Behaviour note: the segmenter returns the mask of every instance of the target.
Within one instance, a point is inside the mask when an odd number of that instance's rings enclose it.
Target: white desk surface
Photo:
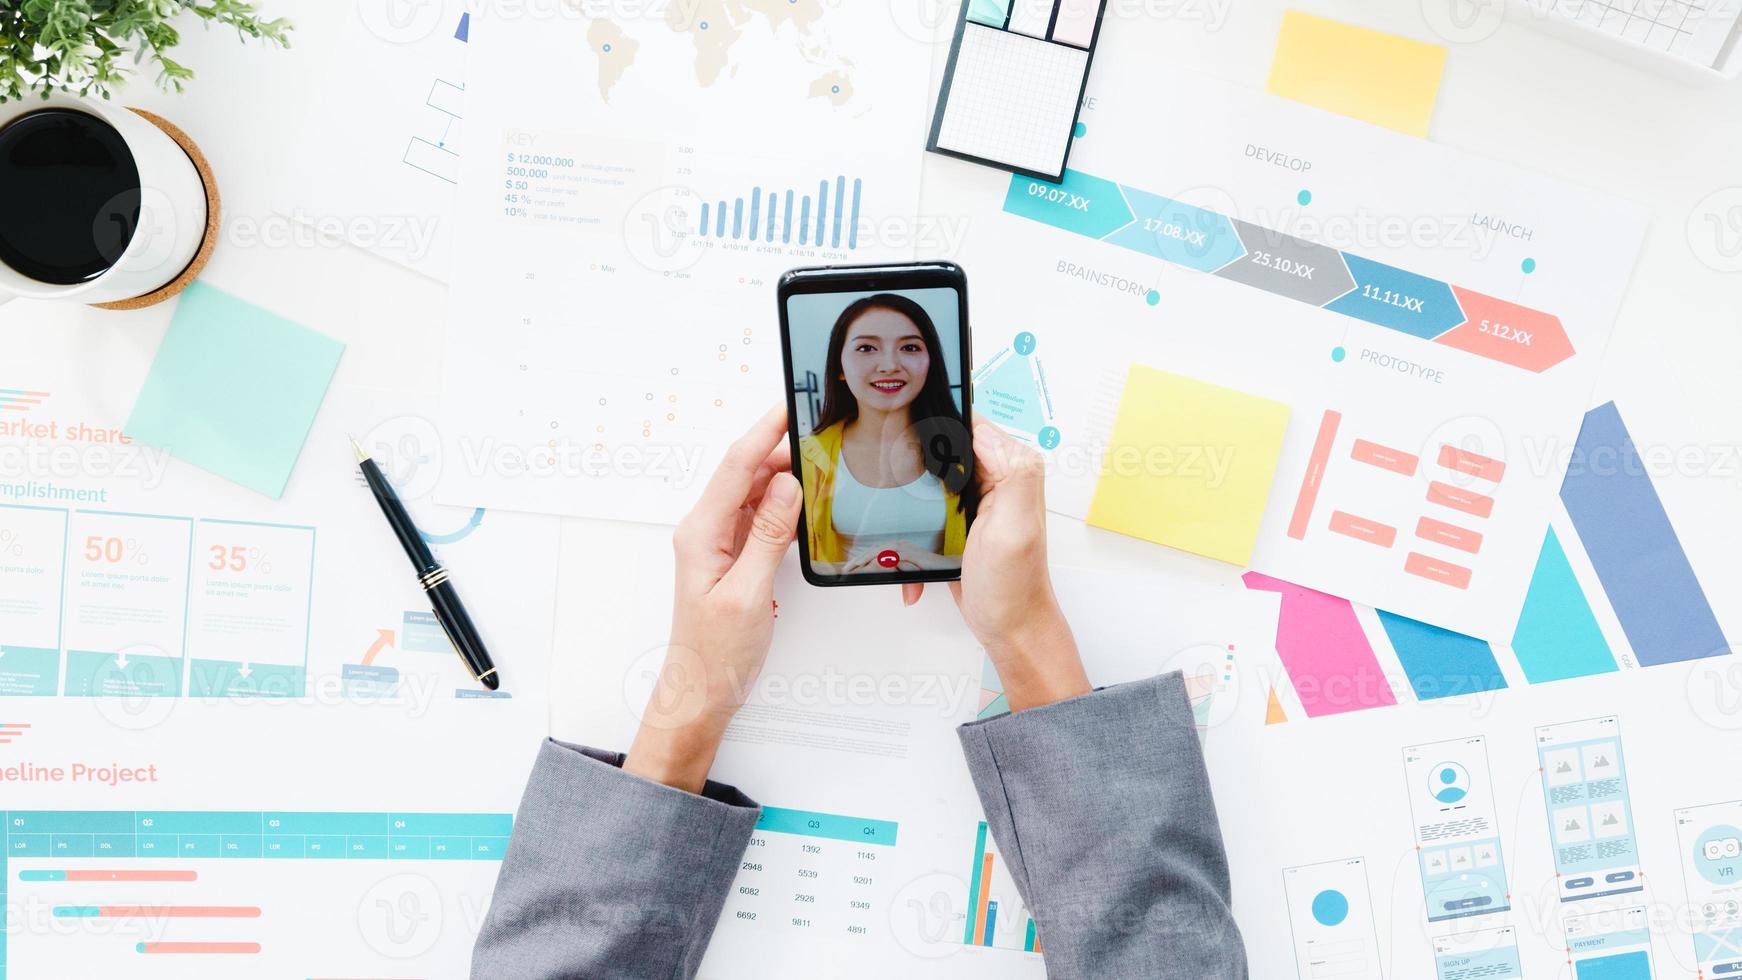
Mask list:
[[[1697,89],[1629,67],[1535,30],[1510,6],[1507,19],[1491,37],[1472,43],[1448,43],[1450,53],[1431,137],[1439,142],[1536,169],[1631,200],[1655,215],[1610,347],[1608,374],[1650,367],[1651,391],[1633,389],[1626,411],[1675,422],[1678,445],[1708,449],[1714,462],[1742,439],[1742,160],[1742,84]],[[158,111],[191,133],[212,161],[222,190],[226,231],[273,217],[278,168],[331,166],[344,148],[300,143],[300,121],[312,82],[322,72],[349,5],[268,1],[267,9],[297,22],[292,51],[239,45],[231,32],[188,26],[176,58],[200,73],[185,96],[164,95],[144,76],[122,94],[123,101]],[[435,389],[440,363],[446,287],[351,247],[242,244],[227,234],[204,275],[206,281],[347,342],[339,380]],[[1107,30],[1119,30],[1121,19],[1173,11],[1151,30],[1165,47],[1156,56],[1256,89],[1263,85],[1285,5],[1281,0],[1109,0]],[[83,344],[121,344],[149,360],[168,321],[170,306],[126,314],[20,301],[0,309],[0,351],[30,332],[32,346],[76,357]],[[1676,477],[1691,484],[1664,490],[1691,554],[1723,555],[1726,570],[1742,549],[1742,474],[1731,469]],[[1168,567],[1190,559],[1147,544],[1100,533],[1056,517],[1052,529],[1054,562],[1138,570]],[[1426,40],[1439,41],[1423,11],[1450,1],[1296,0],[1296,8]],[[664,550],[669,530],[651,527],[609,535],[620,554],[588,546],[600,529],[590,521],[569,521],[564,530],[564,583],[573,579],[574,564],[633,561],[625,542]],[[562,693],[590,682],[580,651],[587,624],[559,611],[552,727],[559,736],[577,726]],[[1706,589],[1717,600],[1742,593],[1732,569]],[[1105,59],[1094,67],[1099,78],[1120,68]],[[929,0],[892,0],[892,4],[925,5]],[[575,606],[565,585],[563,610]]]

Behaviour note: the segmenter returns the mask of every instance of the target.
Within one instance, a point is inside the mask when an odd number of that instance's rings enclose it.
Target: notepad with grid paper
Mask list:
[[[1104,0],[966,0],[958,24],[928,146],[930,150],[1057,182],[1061,181],[1104,9]]]
[[[1598,31],[1628,40],[1648,48],[1708,67],[1719,63],[1733,42],[1742,7],[1736,0],[1524,0],[1532,7],[1546,14],[1556,15]]]

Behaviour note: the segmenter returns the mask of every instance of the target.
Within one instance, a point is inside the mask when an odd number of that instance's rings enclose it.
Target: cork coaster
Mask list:
[[[130,108],[133,112],[155,125],[174,140],[184,151],[196,167],[204,187],[208,211],[204,237],[199,249],[187,267],[169,283],[149,293],[128,299],[91,305],[104,310],[138,310],[156,305],[176,296],[191,284],[209,261],[219,235],[221,205],[218,188],[209,162],[191,138],[176,125],[151,112],[137,108]]]

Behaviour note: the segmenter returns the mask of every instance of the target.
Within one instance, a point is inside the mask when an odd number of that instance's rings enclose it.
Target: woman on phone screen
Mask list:
[[[936,326],[922,306],[904,295],[881,293],[858,299],[844,309],[833,325],[827,351],[822,404],[812,432],[800,439],[799,452],[811,561],[822,571],[840,574],[880,569],[879,556],[893,551],[901,571],[958,567],[977,495],[961,461],[928,454],[921,434],[967,430],[953,394]]]

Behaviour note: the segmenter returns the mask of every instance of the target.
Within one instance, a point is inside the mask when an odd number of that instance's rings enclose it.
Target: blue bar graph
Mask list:
[[[839,248],[841,241],[841,236],[844,207],[844,200],[845,180],[844,176],[838,176],[836,180],[835,193],[835,211],[832,229],[831,247]]]
[[[849,226],[848,248],[856,250],[857,246],[857,234],[861,200],[862,182],[861,178],[855,178],[853,182],[852,207],[852,220]]]
[[[977,830],[975,852],[971,870],[965,933],[963,942],[966,946],[974,944],[976,928],[976,898],[981,890],[981,877],[985,869],[986,843],[989,825],[984,821],[980,821]]]
[[[983,945],[989,947],[994,944],[994,933],[997,919],[998,901],[992,900],[987,902],[985,930]]]
[[[762,185],[751,187],[743,197],[732,198],[731,219],[727,221],[727,199],[701,203],[697,232],[700,237],[772,243],[792,244],[795,224],[800,245],[850,250],[858,249],[858,228],[864,195],[864,181],[853,177],[849,196],[847,176],[839,174],[831,181],[825,178],[818,182],[816,195],[799,194],[793,189],[771,190]]]
[[[817,209],[817,221],[815,235],[815,241],[819,247],[824,243],[828,204],[828,183],[826,179],[819,182]]]

